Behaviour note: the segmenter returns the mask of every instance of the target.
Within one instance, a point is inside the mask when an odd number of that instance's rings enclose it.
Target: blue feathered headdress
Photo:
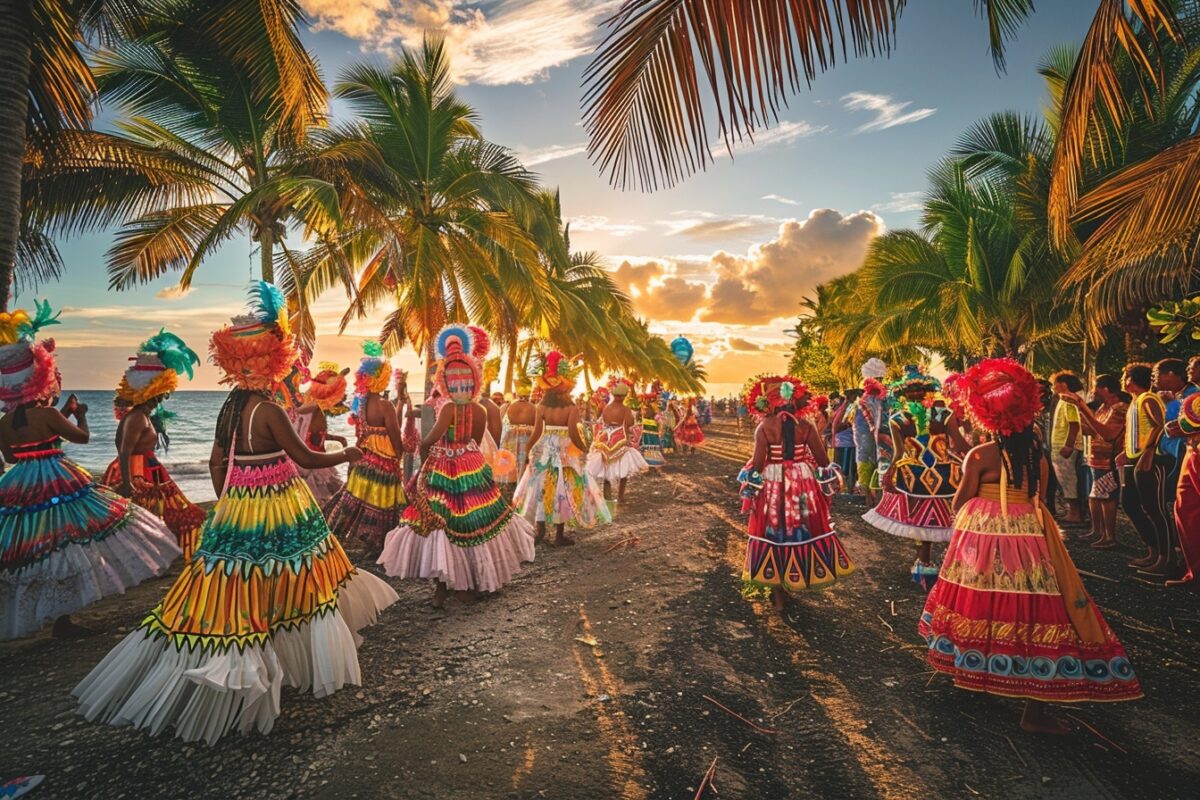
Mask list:
[[[677,336],[670,344],[670,348],[672,352],[681,365],[686,366],[691,363],[694,355],[694,348],[688,339],[682,336]]]

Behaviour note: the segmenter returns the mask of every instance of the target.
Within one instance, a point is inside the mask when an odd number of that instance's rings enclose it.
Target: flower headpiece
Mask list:
[[[630,394],[634,388],[634,383],[624,376],[610,375],[607,386],[612,395],[619,397],[624,397]]]
[[[344,402],[348,384],[346,377],[349,372],[348,368],[342,369],[334,362],[322,362],[318,373],[312,377],[304,397],[305,403],[316,405],[324,413],[335,416],[345,413],[348,409]]]
[[[875,398],[881,398],[887,395],[888,390],[877,378],[869,377],[863,381],[863,387],[864,397]]]
[[[748,410],[758,415],[765,415],[792,402],[793,398],[802,397],[806,394],[808,388],[801,378],[790,376],[776,376],[760,375],[748,382],[745,400]]]
[[[286,300],[279,289],[266,281],[257,281],[250,286],[248,313],[232,319],[231,324],[213,333],[210,343],[210,360],[224,372],[221,382],[252,390],[273,392],[292,370],[297,358],[297,344],[290,328]]]
[[[545,392],[569,393],[573,390],[580,368],[576,363],[576,359],[569,359],[559,351],[554,350],[536,358],[533,366],[529,371],[529,375],[533,378],[538,388]]]
[[[382,393],[388,389],[392,374],[389,362],[384,358],[382,345],[377,340],[368,340],[363,343],[362,348],[364,354],[355,373],[355,388],[351,408],[350,424],[357,424],[361,419],[360,415],[365,405],[368,395]]]
[[[593,392],[591,396],[590,401],[596,409],[603,409],[612,400],[612,393],[607,386],[598,386]]]
[[[906,365],[903,377],[891,384],[892,392],[898,396],[912,392],[923,391],[927,393],[936,392],[940,389],[940,383],[936,378],[922,373],[916,365]]]
[[[464,388],[471,387],[470,401],[477,399],[482,390],[481,365],[475,353],[478,347],[478,333],[483,333],[478,329],[460,325],[448,325],[441,330],[435,340],[435,351],[440,359],[436,375],[437,388],[444,398],[461,403],[469,402],[460,398]]]
[[[53,314],[49,302],[35,301],[35,314],[32,318],[25,310],[17,310],[10,313],[0,312],[0,403],[5,411],[10,411],[23,404],[50,399],[61,392],[61,376],[57,367],[54,339],[36,340],[36,335],[44,327],[58,323],[58,314]]]
[[[114,407],[127,409],[173,392],[178,387],[179,375],[186,373],[189,380],[194,376],[193,366],[199,363],[199,357],[180,337],[164,329],[141,344],[135,356],[130,359],[134,363],[126,369],[115,391]]]
[[[985,359],[974,366],[953,383],[952,398],[960,401],[978,427],[993,433],[1007,436],[1022,432],[1031,426],[1042,407],[1041,390],[1035,378],[1017,362],[1007,358]]]

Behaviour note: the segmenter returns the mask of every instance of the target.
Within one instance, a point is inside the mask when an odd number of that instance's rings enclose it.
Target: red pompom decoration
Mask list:
[[[978,426],[990,432],[1008,436],[1022,432],[1031,426],[1042,408],[1041,391],[1036,379],[1020,364],[1008,357],[983,360],[953,382],[949,392],[951,400],[961,403]]]

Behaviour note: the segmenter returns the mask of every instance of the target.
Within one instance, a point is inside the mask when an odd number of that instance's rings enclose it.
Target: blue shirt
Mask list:
[[[1178,419],[1183,399],[1197,392],[1200,388],[1192,384],[1188,384],[1175,398],[1165,404],[1165,422],[1170,422]],[[1168,436],[1164,433],[1160,440],[1158,451],[1160,454],[1168,456],[1178,461],[1182,455],[1182,450],[1186,441],[1186,437],[1174,437]]]

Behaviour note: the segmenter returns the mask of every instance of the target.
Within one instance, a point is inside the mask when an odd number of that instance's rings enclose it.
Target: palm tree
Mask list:
[[[609,22],[610,30],[585,73],[584,120],[590,139],[589,154],[614,185],[650,190],[673,185],[711,162],[711,139],[704,105],[715,107],[717,135],[728,149],[776,121],[790,94],[836,63],[839,49],[846,60],[848,38],[855,57],[890,53],[902,0],[628,0]],[[1082,162],[1093,126],[1106,111],[1123,110],[1122,95],[1111,94],[1113,65],[1127,53],[1150,82],[1160,81],[1153,48],[1146,50],[1132,34],[1137,25],[1178,39],[1173,12],[1175,0],[1138,0],[1126,16],[1124,0],[1098,0],[1098,10],[1068,88],[1064,130],[1054,162],[1062,176],[1056,184],[1056,215],[1072,214]],[[973,0],[986,19],[990,49],[998,69],[1004,66],[1004,44],[1033,11],[1033,0]]]
[[[16,269],[22,279],[34,281],[58,276],[62,265],[44,228],[29,222],[22,214],[24,208],[22,188],[24,165],[44,152],[46,139],[61,131],[88,127],[92,118],[91,100],[95,92],[95,82],[85,59],[83,43],[86,38],[111,39],[132,29],[145,4],[140,0],[0,0],[0,130],[5,131],[0,143],[0,312],[8,309]]]
[[[345,288],[349,301],[341,328],[381,306],[390,307],[379,336],[389,352],[411,343],[419,352],[428,349],[436,332],[448,321],[471,321],[497,331],[546,300],[550,278],[541,266],[538,246],[528,232],[539,210],[536,179],[504,148],[485,140],[478,131],[476,112],[454,95],[445,45],[431,38],[417,51],[406,50],[392,67],[357,64],[344,71],[335,91],[356,113],[359,119],[319,135],[320,150],[306,164],[314,174],[336,187],[340,199],[342,226],[338,232],[297,261],[310,299],[334,285]]]
[[[187,288],[205,258],[237,232],[247,232],[260,246],[261,277],[274,281],[276,257],[289,223],[300,223],[313,235],[327,234],[336,223],[340,209],[332,186],[302,171],[309,131],[323,124],[328,99],[315,63],[299,41],[297,29],[303,16],[294,0],[161,0],[141,19],[142,33],[137,39],[115,43],[95,54],[93,70],[101,98],[122,112],[114,132],[70,131],[50,141],[47,157],[28,169],[29,212],[35,224],[51,231],[120,226],[106,260],[111,287],[122,290],[180,269],[180,285]]]

